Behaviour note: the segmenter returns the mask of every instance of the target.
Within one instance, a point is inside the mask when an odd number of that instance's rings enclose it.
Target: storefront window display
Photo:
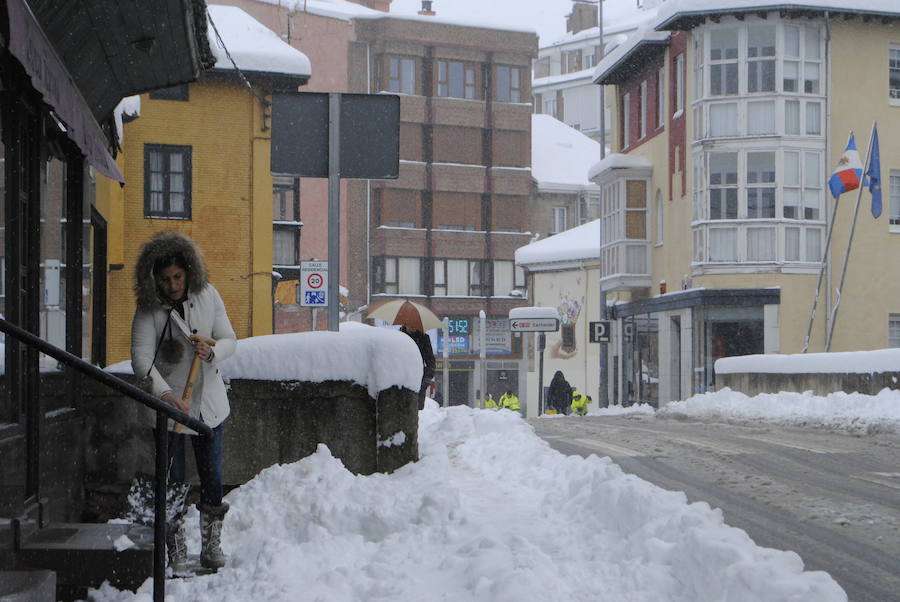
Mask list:
[[[723,357],[757,354],[764,353],[764,315],[762,306],[712,306],[693,308],[694,368],[693,389],[696,394],[716,390],[714,366],[716,360]]]
[[[622,378],[624,385],[624,405],[632,405],[638,403],[645,403],[657,407],[659,402],[659,352],[658,313],[632,315],[623,319],[623,345]]]

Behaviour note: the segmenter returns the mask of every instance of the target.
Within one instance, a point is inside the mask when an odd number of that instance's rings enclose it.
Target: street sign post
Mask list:
[[[510,330],[516,332],[534,332],[539,333],[537,337],[537,350],[539,354],[538,383],[538,415],[543,414],[543,388],[544,352],[546,345],[546,332],[554,332],[559,330],[560,319],[557,309],[552,307],[519,307],[510,310],[509,315]]]
[[[589,322],[589,342],[594,343],[610,343],[610,321],[605,320],[603,321],[597,321]]]
[[[328,261],[303,261],[301,264],[301,274],[300,278],[301,294],[300,305],[311,307],[328,307]]]

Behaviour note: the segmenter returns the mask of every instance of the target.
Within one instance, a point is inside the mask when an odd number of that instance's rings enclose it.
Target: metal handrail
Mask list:
[[[153,602],[165,602],[165,574],[166,500],[168,464],[168,422],[169,418],[194,430],[203,436],[213,436],[212,428],[201,421],[181,411],[152,395],[112,374],[107,372],[13,324],[0,317],[0,331],[1,331],[97,381],[156,411],[155,447],[154,555],[153,588]]]

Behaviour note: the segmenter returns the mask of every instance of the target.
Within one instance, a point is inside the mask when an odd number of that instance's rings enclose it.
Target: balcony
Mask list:
[[[600,254],[601,264],[601,286],[604,291],[621,291],[639,288],[646,288],[651,286],[651,278],[649,260],[651,243],[647,241],[621,240],[601,246]]]

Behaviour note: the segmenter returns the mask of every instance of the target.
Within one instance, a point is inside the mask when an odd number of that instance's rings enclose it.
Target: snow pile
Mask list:
[[[172,600],[213,601],[275,600],[382,601],[636,601],[846,601],[846,595],[826,572],[805,572],[799,555],[756,546],[744,531],[724,525],[721,512],[703,503],[687,504],[685,494],[665,491],[624,472],[608,458],[565,456],[549,448],[515,412],[475,410],[462,406],[440,409],[431,400],[420,414],[420,460],[389,475],[354,476],[323,445],[312,455],[294,464],[272,466],[225,498],[232,506],[223,526],[223,546],[230,557],[228,566],[213,575],[168,581],[167,592]],[[136,594],[118,591],[107,584],[91,593],[96,601],[150,600],[152,586],[149,579]]]
[[[265,380],[293,380],[311,382],[338,380],[352,381],[368,388],[370,396],[376,399],[380,391],[397,386],[418,392],[422,375],[422,361],[418,348],[411,338],[398,330],[372,327],[354,322],[340,323],[340,332],[326,331],[265,335],[238,340],[235,353],[218,366],[226,382],[232,379]],[[105,370],[115,373],[133,374],[130,360],[109,366]]]
[[[746,373],[770,373],[793,374],[826,373],[876,373],[900,371],[900,347],[866,351],[787,354],[761,354],[721,358],[716,361],[714,368],[716,374]]]
[[[724,387],[721,391],[693,396],[685,401],[671,402],[657,412],[658,417],[677,418],[682,416],[742,423],[762,421],[797,426],[810,426],[857,433],[900,432],[900,391],[885,388],[875,396],[858,393],[835,392],[825,396],[816,396],[809,392],[802,393],[782,392],[775,394],[761,394],[751,397]]]
[[[340,324],[340,332],[322,331],[258,336],[239,340],[235,355],[222,362],[220,369],[224,379],[291,380],[322,382],[330,380],[350,380],[368,388],[370,396],[377,398],[379,392],[396,385],[418,392],[422,376],[422,360],[415,342],[407,335],[396,330],[377,328],[352,322]]]

